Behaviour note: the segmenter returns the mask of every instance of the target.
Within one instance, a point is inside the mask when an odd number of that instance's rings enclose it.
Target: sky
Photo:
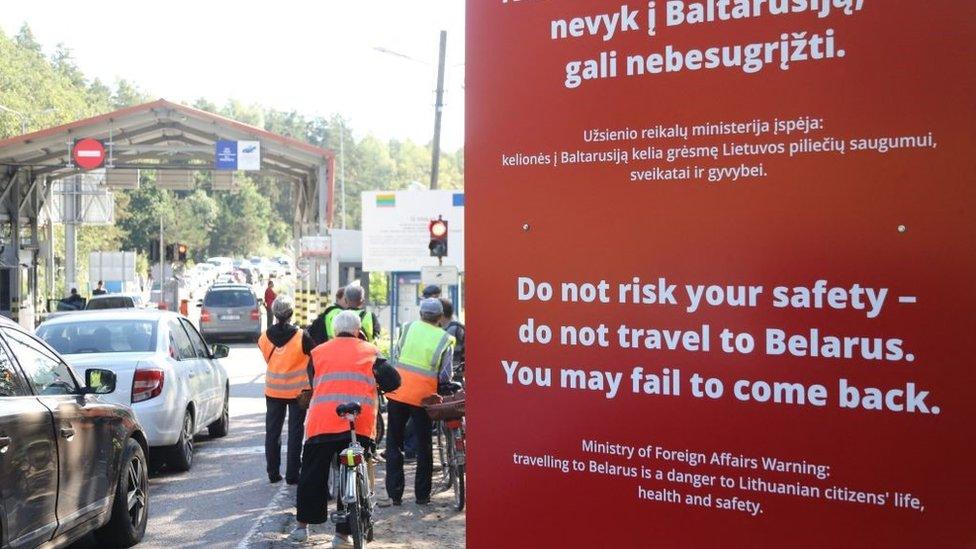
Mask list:
[[[238,0],[231,2],[172,0],[161,2],[105,0],[94,2],[35,0],[28,2],[5,2],[0,15],[0,28],[12,36],[26,21],[48,54],[61,42],[71,49],[76,62],[89,78],[97,77],[108,83],[128,79],[153,97],[191,103],[201,97],[221,105],[229,99],[312,116],[341,113],[360,137],[368,133],[384,139],[397,138],[426,143],[432,139],[439,31],[447,30],[448,36],[442,145],[446,151],[463,147],[464,69],[464,0],[282,0],[268,1]],[[416,59],[412,60],[381,52],[378,47]]]

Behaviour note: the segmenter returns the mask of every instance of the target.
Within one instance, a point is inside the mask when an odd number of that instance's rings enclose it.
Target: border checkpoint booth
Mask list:
[[[53,224],[62,219],[66,224],[66,235],[72,240],[76,223],[84,220],[79,214],[113,189],[139,185],[139,170],[155,170],[161,187],[187,191],[195,172],[210,172],[213,189],[233,191],[236,171],[275,177],[282,184],[292,185],[294,216],[292,226],[296,253],[304,236],[326,235],[333,219],[335,154],[330,150],[191,107],[162,99],[54,127],[0,140],[0,313],[32,329],[41,308],[41,292],[49,297],[61,297],[49,273],[54,273]],[[296,298],[325,292],[325,277],[308,275],[297,280]],[[39,288],[39,270],[45,271],[46,288]],[[73,267],[76,258],[66,256],[64,265]],[[65,291],[76,281],[65,278]],[[320,270],[316,259],[314,273]],[[70,242],[67,252],[73,254]]]

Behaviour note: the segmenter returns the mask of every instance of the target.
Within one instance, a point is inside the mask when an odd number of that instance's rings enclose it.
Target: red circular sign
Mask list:
[[[104,146],[100,141],[89,138],[79,140],[75,143],[72,154],[75,164],[84,169],[89,170],[100,167],[104,163],[105,157],[105,150]]]

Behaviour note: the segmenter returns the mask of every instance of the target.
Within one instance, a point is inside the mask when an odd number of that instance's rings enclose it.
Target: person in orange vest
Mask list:
[[[420,403],[424,398],[437,394],[439,382],[444,383],[450,382],[453,374],[453,356],[454,338],[438,325],[444,312],[441,302],[433,297],[422,300],[420,307],[420,320],[406,324],[400,333],[395,367],[403,380],[399,389],[388,394],[388,435],[386,455],[386,488],[393,505],[401,505],[405,483],[402,451],[407,420],[412,422],[417,441],[417,467],[415,481],[415,495],[417,504],[426,506],[430,501],[433,467],[432,436],[432,421]]]
[[[378,391],[392,391],[400,386],[400,375],[380,354],[374,345],[358,338],[361,327],[360,315],[353,311],[342,311],[333,320],[333,329],[337,337],[313,349],[309,366],[313,389],[306,425],[306,438],[297,493],[297,526],[288,539],[293,542],[302,543],[308,540],[308,524],[320,524],[328,521],[329,473],[338,453],[350,445],[349,423],[335,413],[339,405],[351,402],[359,403],[363,411],[355,423],[357,438],[369,456],[375,455],[375,437]],[[332,547],[351,547],[349,525],[340,523],[336,525],[336,534]],[[339,499],[337,508],[344,509]]]
[[[277,321],[260,336],[258,344],[267,364],[265,384],[266,408],[266,423],[265,452],[268,477],[273,484],[282,480],[280,472],[281,450],[281,434],[287,411],[288,421],[288,447],[285,479],[288,484],[297,484],[299,477],[303,432],[306,411],[299,406],[298,398],[303,390],[310,390],[307,369],[310,354],[314,345],[308,333],[289,322],[293,316],[294,304],[292,298],[282,294],[274,300],[271,309]]]

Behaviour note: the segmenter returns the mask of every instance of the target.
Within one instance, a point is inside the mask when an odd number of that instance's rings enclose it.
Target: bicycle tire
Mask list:
[[[466,493],[465,476],[465,465],[456,465],[454,475],[454,489],[455,507],[456,511],[460,512],[464,510]]]
[[[451,489],[454,485],[456,477],[455,462],[455,443],[454,439],[455,435],[453,430],[444,426],[447,461],[447,468],[446,466],[447,475],[446,484],[444,488],[445,491]]]
[[[349,527],[354,547],[354,549],[362,549],[364,544],[362,526],[360,519],[359,503],[348,505],[347,518],[347,524]]]
[[[443,422],[439,421],[437,423],[437,440],[439,459],[440,468],[445,481],[450,481],[450,468],[447,459],[445,441],[445,435],[446,429]]]

